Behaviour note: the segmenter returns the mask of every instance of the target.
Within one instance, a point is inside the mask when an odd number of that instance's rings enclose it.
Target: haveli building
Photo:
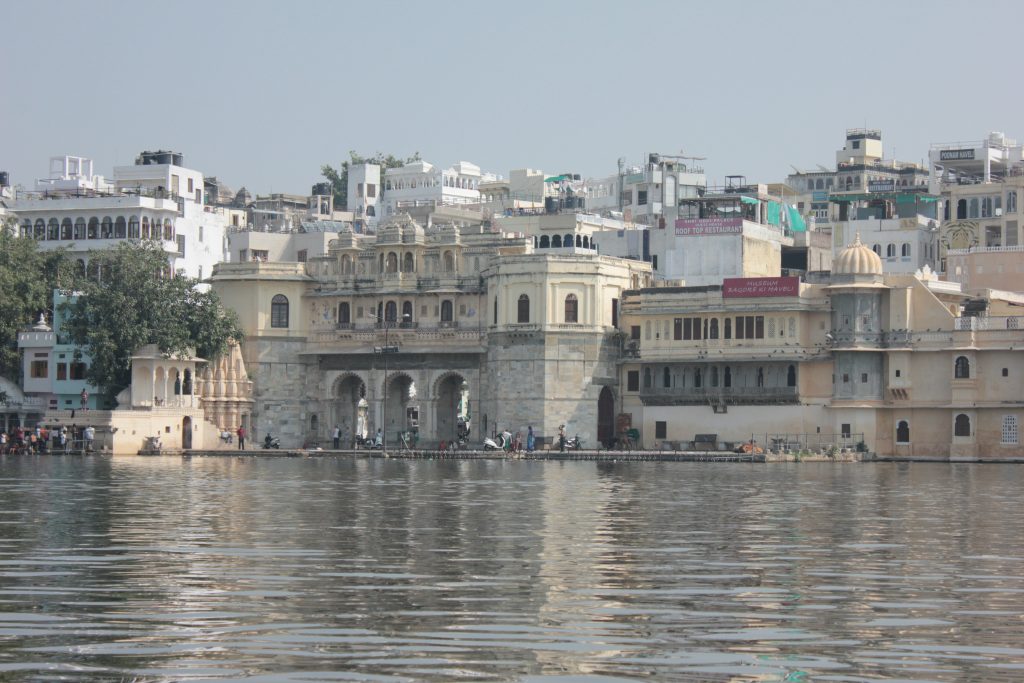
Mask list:
[[[1014,309],[1020,296],[992,290],[967,294],[959,284],[940,281],[928,267],[911,274],[885,272],[882,259],[856,236],[826,272],[806,273],[801,277],[742,273],[719,284],[694,287],[655,281],[649,262],[600,254],[601,234],[560,236],[560,248],[542,248],[543,222],[511,235],[436,223],[429,231],[406,216],[386,223],[376,235],[341,233],[326,255],[304,263],[221,264],[212,277],[213,286],[240,315],[247,334],[243,355],[255,381],[253,416],[256,431],[279,433],[289,445],[323,441],[335,423],[347,434],[372,432],[383,424],[393,445],[400,430],[417,429],[421,446],[454,439],[458,418],[472,417],[476,440],[496,430],[524,431],[529,426],[549,444],[561,423],[590,445],[605,444],[631,426],[645,448],[700,448],[700,437],[713,434],[716,448],[755,439],[788,449],[823,442],[897,457],[1022,457],[1018,428],[1024,406],[1016,378],[1024,369],[1018,347],[1022,342]],[[693,241],[693,250],[717,249],[714,236]]]

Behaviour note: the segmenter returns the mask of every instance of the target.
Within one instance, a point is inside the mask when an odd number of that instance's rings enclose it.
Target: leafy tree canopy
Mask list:
[[[154,344],[165,354],[193,353],[211,361],[226,351],[230,340],[243,338],[235,313],[223,308],[215,292],[195,290],[196,280],[182,275],[169,277],[167,255],[156,242],[140,242],[123,242],[113,249],[90,252],[90,271],[98,267],[100,279],[82,278],[77,285],[78,298],[65,306],[65,332],[73,343],[86,350],[91,360],[86,377],[110,399],[131,383],[130,356],[143,345]]]
[[[0,227],[0,375],[16,383],[20,383],[22,367],[17,345],[18,332],[34,323],[42,312],[47,312],[47,321],[52,323],[52,297],[54,288],[73,285],[74,275],[74,265],[64,250],[41,251],[35,239],[17,236],[12,225],[9,223]]]
[[[403,161],[403,160],[390,154],[386,155],[380,152],[370,157],[365,157],[350,149],[349,160],[343,161],[337,170],[326,163],[321,167],[322,176],[330,182],[334,199],[334,204],[337,210],[347,209],[347,198],[348,176],[350,165],[357,165],[365,163],[371,163],[379,165],[383,171],[389,168],[396,168],[412,162],[422,160],[418,151]],[[379,188],[379,194],[383,194],[383,188]]]

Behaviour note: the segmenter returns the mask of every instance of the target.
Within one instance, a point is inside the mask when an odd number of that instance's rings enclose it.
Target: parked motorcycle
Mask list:
[[[564,447],[568,450],[580,450],[582,447],[582,441],[578,434],[572,438],[567,439]]]
[[[504,431],[495,439],[489,437],[485,437],[483,445],[485,451],[496,450],[508,451],[510,449],[511,445],[512,434],[506,430]]]
[[[280,445],[279,438],[275,437],[268,433],[265,438],[263,442],[263,449],[279,449]]]

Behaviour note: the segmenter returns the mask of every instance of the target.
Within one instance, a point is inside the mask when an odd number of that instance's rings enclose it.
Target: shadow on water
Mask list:
[[[304,459],[0,458],[0,680],[531,680],[622,680],[642,678],[706,681],[1019,680],[1024,669],[1024,551],[1018,467],[930,464],[732,464]]]

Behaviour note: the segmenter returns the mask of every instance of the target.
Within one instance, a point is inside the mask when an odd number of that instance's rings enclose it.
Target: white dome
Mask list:
[[[833,263],[832,270],[833,275],[881,275],[883,271],[881,259],[875,252],[861,242],[858,232],[853,243],[841,251]]]

